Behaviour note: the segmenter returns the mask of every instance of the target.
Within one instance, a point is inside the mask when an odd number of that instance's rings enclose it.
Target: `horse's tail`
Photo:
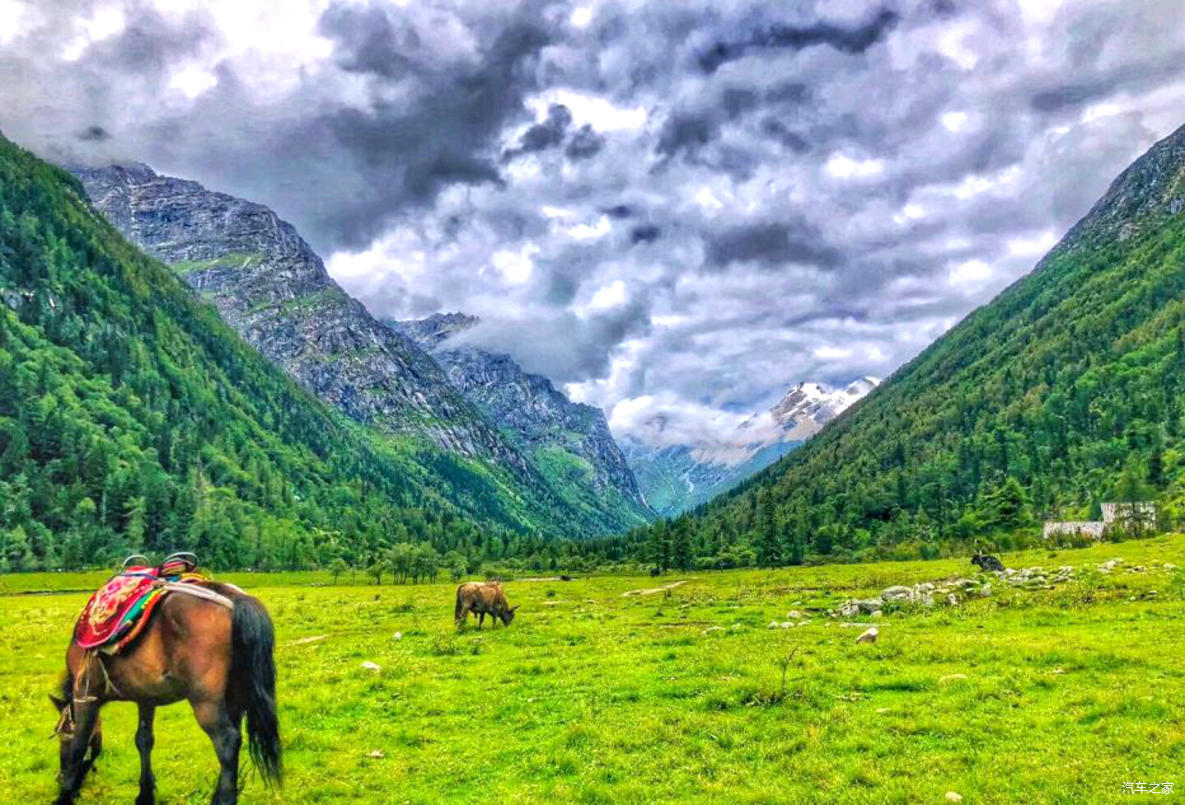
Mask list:
[[[266,782],[279,784],[282,779],[282,763],[275,689],[276,673],[273,655],[274,647],[274,629],[269,616],[261,603],[252,597],[244,596],[234,598],[233,619],[233,648],[230,689],[238,695],[246,715],[248,746],[254,764]]]

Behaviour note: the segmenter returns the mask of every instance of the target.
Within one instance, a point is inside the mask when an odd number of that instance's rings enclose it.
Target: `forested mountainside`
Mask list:
[[[543,460],[454,384],[434,358],[401,330],[378,322],[361,303],[347,295],[329,276],[321,259],[290,225],[265,206],[207,189],[195,182],[162,175],[141,164],[72,169],[83,182],[94,204],[128,239],[167,264],[204,298],[214,303],[228,325],[306,388],[359,422],[384,431],[426,439],[443,450],[480,461],[500,481],[509,497],[536,511],[533,522],[545,531],[574,537],[619,532],[646,521],[648,512],[629,505],[618,493],[597,486],[586,461],[566,461],[554,450]]]
[[[731,493],[698,510],[695,516],[632,534],[627,544],[651,543],[660,556],[709,557],[747,552],[763,564],[882,555],[934,555],[955,542],[967,548],[973,540],[1002,547],[1039,538],[1039,518],[1088,519],[1103,500],[1157,499],[1165,519],[1178,523],[1185,514],[1185,430],[1182,425],[1185,374],[1185,126],[1157,144],[1119,176],[1092,209],[1030,273],[968,317],[803,446]]]
[[[619,531],[651,521],[654,517],[621,450],[611,434],[604,414],[600,409],[568,400],[547,378],[524,371],[511,357],[457,341],[457,337],[478,323],[478,318],[457,313],[437,314],[421,320],[384,322],[411,338],[438,362],[450,384],[464,395],[499,429],[547,480],[560,498],[590,519],[600,519],[603,533]]]
[[[548,533],[550,514],[523,500],[485,465],[424,443],[370,432],[329,409],[246,344],[166,268],[127,243],[88,203],[80,181],[0,138],[0,570],[101,564],[135,550],[191,549],[215,566],[302,566],[341,557],[362,564],[398,542],[430,541],[437,550],[459,549],[472,557],[533,552],[540,540],[513,535]]]

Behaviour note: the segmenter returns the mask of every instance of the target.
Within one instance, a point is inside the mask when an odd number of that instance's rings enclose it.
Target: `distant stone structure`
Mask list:
[[[1066,521],[1062,522],[1048,521],[1044,523],[1043,532],[1044,540],[1056,535],[1083,535],[1098,540],[1103,538],[1108,530],[1118,527],[1130,533],[1138,533],[1154,530],[1156,523],[1156,507],[1154,502],[1141,501],[1129,503],[1110,502],[1101,504],[1103,521]]]

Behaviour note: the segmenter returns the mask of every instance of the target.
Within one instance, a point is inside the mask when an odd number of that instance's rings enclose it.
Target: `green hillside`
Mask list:
[[[78,180],[0,138],[0,570],[100,564],[135,550],[192,549],[213,565],[228,567],[302,566],[341,558],[363,564],[396,542],[428,540],[440,551],[457,548],[470,557],[536,551],[538,538],[513,537],[514,533],[557,533],[552,513],[517,497],[499,472],[410,440],[379,437],[328,410],[245,344],[164,267],[131,247],[88,206]]]
[[[1032,272],[971,315],[804,446],[731,493],[701,508],[694,517],[630,537],[635,542],[653,542],[660,554],[671,555],[669,543],[690,542],[690,555],[711,558],[738,544],[753,548],[760,563],[777,564],[816,557],[854,559],[876,556],[931,556],[957,544],[963,550],[976,540],[1002,548],[1039,539],[1041,518],[1088,519],[1102,500],[1154,499],[1160,502],[1163,526],[1185,517],[1185,445],[1182,409],[1185,392],[1185,181],[1185,127],[1158,144],[1119,177],[1101,201]]]

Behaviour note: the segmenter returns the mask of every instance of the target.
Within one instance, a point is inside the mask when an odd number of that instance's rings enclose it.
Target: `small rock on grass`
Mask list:
[[[381,667],[375,663],[370,661],[365,661],[361,664],[361,668],[375,672],[379,672],[381,669]]]
[[[857,637],[855,642],[858,644],[867,643],[875,643],[879,635],[879,631],[877,627],[873,626],[868,629],[859,636]]]
[[[368,753],[367,752],[367,757],[375,759],[381,759],[385,757],[385,753],[381,750],[374,750]]]
[[[957,681],[965,680],[968,678],[966,674],[958,673],[945,675],[939,678],[938,682],[941,684],[945,684]]]
[[[396,631],[392,636],[392,641],[398,641],[402,640],[403,636],[402,632]]]
[[[963,796],[956,792],[952,791],[948,791],[945,795],[945,800],[948,802],[957,803],[963,801]]]

